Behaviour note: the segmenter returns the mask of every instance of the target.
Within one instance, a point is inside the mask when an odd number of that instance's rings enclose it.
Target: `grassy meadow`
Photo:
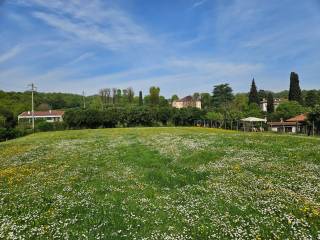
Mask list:
[[[105,129],[40,133],[11,141],[0,143],[0,239],[178,239],[320,239],[320,139],[296,136],[278,135],[267,133],[247,133],[199,128],[134,128],[130,129]]]

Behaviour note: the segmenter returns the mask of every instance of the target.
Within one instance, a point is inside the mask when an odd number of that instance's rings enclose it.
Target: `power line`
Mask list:
[[[34,133],[35,125],[34,110],[34,93],[37,89],[37,88],[34,84],[33,82],[32,84],[27,85],[30,87],[30,90],[32,94],[32,112],[31,110],[32,116],[32,127]]]
[[[85,97],[86,99],[85,92],[85,91],[82,92],[83,98],[83,108],[86,109],[86,100]]]

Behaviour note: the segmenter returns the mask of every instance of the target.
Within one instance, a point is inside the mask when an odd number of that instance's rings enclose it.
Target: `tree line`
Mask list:
[[[118,127],[157,126],[190,126],[194,125],[195,121],[200,119],[204,119],[205,115],[205,111],[197,108],[191,108],[177,109],[169,107],[153,106],[154,107],[146,106],[114,107],[112,106],[102,110],[92,109],[75,109],[69,110],[65,113],[64,120],[66,126],[70,129],[95,128],[111,128]]]
[[[137,126],[151,126],[174,125],[179,126],[192,125],[197,120],[207,120],[211,122],[217,127],[228,127],[232,122],[248,116],[267,118],[272,121],[284,120],[302,113],[310,113],[309,121],[313,123],[320,129],[319,116],[320,90],[301,90],[298,74],[293,72],[290,76],[289,90],[276,93],[258,88],[255,79],[253,79],[248,93],[235,93],[229,84],[221,84],[214,86],[211,93],[197,93],[192,94],[193,99],[201,101],[203,110],[189,108],[180,110],[171,108],[171,102],[180,98],[175,94],[168,99],[161,95],[160,87],[150,87],[148,94],[144,95],[140,90],[137,95],[131,86],[125,89],[113,88],[101,88],[97,94],[85,97],[81,95],[60,93],[35,93],[35,110],[62,109],[66,110],[64,126],[56,126],[44,123],[37,123],[38,130],[54,130],[68,128],[80,128],[113,127],[122,126],[126,127]],[[31,92],[8,92],[0,91],[0,139],[12,138],[25,132],[15,132],[17,128],[17,114],[31,109]],[[267,99],[267,113],[262,111],[260,104],[263,99]],[[275,109],[274,98],[282,98],[282,103]]]

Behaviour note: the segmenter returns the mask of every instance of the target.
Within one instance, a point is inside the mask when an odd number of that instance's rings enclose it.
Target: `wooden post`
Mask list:
[[[313,133],[313,136],[315,136],[315,124],[313,120],[313,131],[312,129]]]

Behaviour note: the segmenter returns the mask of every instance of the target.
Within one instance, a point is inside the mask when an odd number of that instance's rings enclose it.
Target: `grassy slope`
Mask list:
[[[21,236],[34,239],[48,237],[92,238],[131,239],[170,239],[241,238],[250,239],[279,238],[302,239],[306,237],[320,238],[320,139],[264,134],[248,134],[207,129],[185,128],[135,128],[73,131],[42,133],[0,144],[0,239]]]

